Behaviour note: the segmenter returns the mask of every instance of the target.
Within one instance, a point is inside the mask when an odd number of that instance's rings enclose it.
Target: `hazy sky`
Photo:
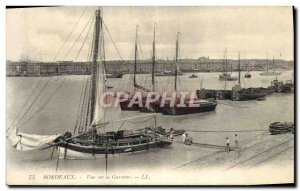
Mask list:
[[[236,59],[240,50],[242,58],[266,58],[267,51],[270,57],[293,60],[293,16],[291,7],[103,7],[103,18],[121,54],[124,59],[134,59],[134,51],[135,29],[139,24],[139,37],[144,60],[150,58],[153,38],[153,26],[156,21],[157,58],[173,59],[175,54],[175,43],[177,31],[181,33],[180,40],[181,58],[197,58],[201,56],[208,56],[212,58],[223,58],[224,49],[227,48],[229,58]],[[59,56],[56,60],[63,60],[72,45],[84,27],[94,15],[95,7],[56,7],[52,8],[7,9],[7,60],[19,60],[23,56],[33,60],[51,61],[80,17],[84,13],[82,18]],[[77,60],[87,60],[92,38],[92,29],[87,37],[88,26],[65,60],[74,60],[86,36],[87,39]],[[120,59],[106,30],[105,33],[106,59]]]

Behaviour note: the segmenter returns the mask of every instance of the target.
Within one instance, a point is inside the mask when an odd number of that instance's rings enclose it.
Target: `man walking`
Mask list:
[[[227,153],[231,152],[230,151],[230,140],[227,136],[226,139]]]
[[[184,132],[182,135],[182,140],[184,144],[186,140],[186,134]]]
[[[235,134],[235,147],[238,148],[238,142],[239,144],[238,140],[238,136],[239,135]]]

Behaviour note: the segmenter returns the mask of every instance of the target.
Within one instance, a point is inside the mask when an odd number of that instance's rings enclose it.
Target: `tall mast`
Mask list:
[[[91,81],[90,100],[90,123],[92,123],[94,115],[95,110],[96,94],[97,82],[96,84],[97,79],[98,75],[97,77],[98,69],[97,64],[99,48],[100,34],[101,29],[102,25],[101,11],[98,9],[95,14],[96,15],[95,26],[95,36],[93,44],[93,55],[91,73]]]
[[[207,71],[209,71],[209,57],[208,55],[207,67]]]
[[[152,90],[154,93],[155,89],[155,73],[154,75],[155,71],[155,61],[156,63],[155,58],[155,32],[156,22],[154,25],[154,35],[153,44],[153,48],[152,63]]]
[[[275,64],[274,55],[273,58],[273,71],[275,74]]]
[[[267,54],[267,67],[266,68],[268,74],[268,64],[269,66],[268,61],[268,51]]]
[[[226,52],[225,54],[226,50],[226,47],[224,52],[223,59],[223,73],[225,73],[225,64],[226,66],[225,57]]]
[[[239,70],[238,79],[238,83],[240,86],[240,54],[239,52],[238,59],[238,72]]]
[[[223,73],[227,73],[228,68],[227,64],[228,66],[227,61],[227,48],[225,48],[224,54],[224,58],[223,69]]]
[[[133,85],[134,88],[134,92],[135,91],[136,83],[136,74],[137,70],[136,72],[137,68],[137,53],[138,55],[137,48],[137,37],[138,25],[136,26],[136,30],[135,45],[135,54],[134,69],[134,76],[133,81],[134,85],[133,83],[134,87]]]
[[[227,74],[228,68],[227,55],[227,48],[225,48],[225,71]]]
[[[174,81],[175,87],[175,91],[177,91],[177,82],[178,68],[178,59],[179,45],[179,31],[177,34],[176,46],[176,50],[175,63],[175,83]]]

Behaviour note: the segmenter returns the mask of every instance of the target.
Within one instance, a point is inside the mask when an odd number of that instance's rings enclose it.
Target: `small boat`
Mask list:
[[[249,63],[245,64],[247,65],[247,73],[245,73],[244,77],[247,78],[251,78],[252,74],[251,76],[249,68]],[[245,62],[247,62],[246,59]]]
[[[230,73],[221,73],[223,74],[219,74],[219,80],[224,81],[236,81],[237,79],[237,77],[233,76],[232,77]]]
[[[278,134],[289,133],[293,133],[294,135],[294,123],[290,122],[274,122],[269,125],[269,130],[272,135]]]
[[[111,74],[106,74],[106,77],[109,78],[122,78],[124,74],[122,73],[113,73]]]
[[[99,135],[94,133],[89,135],[89,137],[79,137],[73,138],[69,140],[60,138],[58,143],[55,145],[64,149],[65,154],[64,158],[66,159],[73,156],[67,153],[69,149],[70,150],[74,152],[96,154],[115,154],[126,153],[130,152],[131,153],[139,151],[143,151],[148,150],[155,147],[163,147],[171,144],[173,142],[167,140],[161,136],[157,135],[143,134],[138,137],[122,138],[118,139],[113,135],[107,134]]]
[[[162,109],[162,113],[165,115],[185,115],[189,114],[206,112],[215,111],[217,104],[218,103],[211,99],[207,100],[201,99],[195,99],[193,100],[193,104],[199,104],[199,106],[197,107],[191,107],[189,106],[190,100],[188,99],[187,98],[184,102],[185,107],[179,106],[179,99],[178,102],[175,102],[175,105],[171,107],[170,104],[165,104],[164,108]]]
[[[273,59],[273,71],[269,71],[269,67],[268,54],[267,57],[267,62],[266,71],[259,74],[262,76],[277,76],[281,75],[282,72],[276,72],[275,69],[275,65],[274,56]]]
[[[261,97],[256,99],[258,101],[263,101],[267,99],[265,97]]]
[[[236,81],[237,79],[237,77],[233,76],[231,76],[232,72],[232,68],[231,66],[231,71],[229,74],[228,69],[227,54],[227,49],[225,49],[224,57],[223,68],[223,73],[219,74],[219,80],[222,81]]]
[[[279,81],[277,78],[275,79],[271,82],[271,86],[270,86],[267,88],[273,89],[274,92],[281,93],[290,93],[294,92],[294,83],[290,80],[288,80],[284,83],[283,81]]]
[[[256,90],[255,92],[253,88],[241,88],[241,87],[237,85],[238,86],[233,87],[232,92],[232,100],[235,101],[242,101],[253,100],[257,100],[259,99],[260,101],[265,100],[265,96],[268,94],[264,92],[257,92]]]
[[[232,89],[231,95],[231,99],[234,101],[243,101],[252,100],[256,100],[260,98],[264,98],[267,94],[267,93],[260,91],[255,91],[255,89],[251,88],[243,88],[241,87],[240,78],[240,56],[239,54],[238,63],[238,67],[239,73],[238,84],[235,85]]]
[[[245,76],[245,78],[251,78],[252,75],[250,73],[246,73]]]
[[[198,76],[194,74],[193,74],[188,77],[190,78],[198,78]]]
[[[282,72],[263,72],[259,74],[262,76],[277,76],[281,75]]]
[[[160,71],[162,72],[157,72],[156,71],[155,76],[162,76],[160,77],[165,76],[175,76],[175,73],[171,71]],[[183,73],[182,72],[178,72],[177,76],[178,75],[183,75]]]
[[[291,80],[287,80],[284,84],[278,86],[277,91],[277,92],[282,93],[290,93],[294,92],[294,84]]]

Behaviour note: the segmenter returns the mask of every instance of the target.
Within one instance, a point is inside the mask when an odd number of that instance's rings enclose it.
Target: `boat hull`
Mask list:
[[[71,156],[67,154],[69,150],[70,150],[74,152],[86,154],[93,154],[91,155],[100,154],[113,154],[130,153],[142,151],[147,151],[150,149],[158,147],[164,147],[172,144],[172,142],[167,140],[162,140],[160,141],[156,141],[138,144],[134,144],[132,145],[128,144],[123,146],[110,146],[104,147],[106,146],[88,145],[89,146],[82,145],[78,143],[70,143],[64,142],[58,145],[58,147],[64,151],[64,157],[62,157],[66,159]]]
[[[263,93],[259,94],[248,94],[238,93],[237,95],[233,96],[232,95],[232,100],[235,101],[243,101],[254,100],[262,98],[263,98],[268,94]]]
[[[259,74],[262,76],[278,76],[282,74],[278,72],[266,73],[268,72],[264,72]]]
[[[243,76],[246,78],[251,78],[252,76],[252,75],[248,73]]]
[[[277,88],[277,92],[282,93],[290,93],[294,92],[294,84],[290,83],[286,83],[282,85],[281,85]]]
[[[196,94],[199,99],[207,99],[222,100],[231,99],[231,91],[229,90],[220,90],[200,89],[202,90],[198,90],[197,89]]]
[[[162,74],[158,73],[154,75],[157,76],[164,77],[171,76],[175,76],[175,74],[174,73],[168,74]],[[177,76],[181,76],[184,74],[180,73],[178,74],[177,75]]]
[[[210,112],[215,110],[217,105],[216,103],[208,103],[210,104],[201,105],[198,107],[173,107],[165,106],[162,111],[163,114],[168,115],[184,115],[198,113],[206,112]]]
[[[143,107],[141,107],[137,104],[133,104],[130,108],[129,106],[131,99],[128,99],[128,100],[121,102],[120,101],[120,106],[121,110],[128,111],[138,111]]]
[[[219,76],[219,80],[222,81],[236,81],[237,79],[237,77],[234,77],[229,74],[220,74]]]
[[[269,125],[269,130],[272,135],[280,134],[289,133],[293,133],[294,135],[294,125],[293,123],[289,123],[285,122],[285,123],[278,122],[274,122]]]
[[[106,78],[122,78],[124,74],[120,73],[119,74],[115,74],[107,75]]]

